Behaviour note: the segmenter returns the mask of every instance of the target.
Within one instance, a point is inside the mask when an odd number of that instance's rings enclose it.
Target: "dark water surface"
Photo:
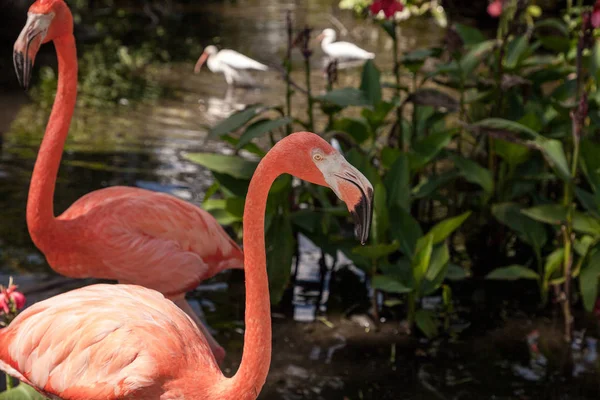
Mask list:
[[[433,343],[407,338],[396,321],[376,327],[365,316],[332,312],[313,323],[319,276],[318,252],[303,240],[298,282],[291,292],[294,307],[274,312],[274,344],[272,369],[260,399],[585,399],[597,399],[600,392],[595,338],[598,328],[595,320],[578,329],[583,338],[573,346],[573,362],[564,362],[565,345],[560,341],[560,328],[554,325],[554,318],[536,319],[523,315],[485,330],[470,329],[451,344],[447,339]],[[55,207],[58,214],[84,194],[100,188],[117,185],[135,186],[169,193],[199,205],[211,181],[210,172],[186,161],[181,153],[199,151],[229,152],[215,141],[204,142],[207,128],[249,103],[282,104],[285,86],[275,71],[254,75],[263,86],[260,90],[228,90],[223,78],[204,69],[200,75],[192,75],[194,60],[165,65],[159,76],[175,90],[174,95],[151,106],[121,106],[113,110],[77,109],[66,147],[56,189]],[[48,114],[30,102],[23,93],[0,93],[0,266],[4,276],[15,275],[32,302],[87,283],[56,278],[30,240],[25,225],[25,207],[29,180]],[[278,63],[285,47],[285,12],[291,10],[298,26],[309,24],[318,30],[329,27],[348,29],[344,38],[377,53],[377,64],[383,71],[391,70],[391,42],[379,28],[338,10],[336,1],[241,0],[234,3],[199,2],[197,6],[186,6],[186,23],[197,22],[197,42],[203,45],[214,43],[237,50],[266,63]],[[237,369],[243,344],[244,274],[225,273],[198,288],[193,297],[197,298],[219,341],[229,352],[224,371],[230,375]],[[403,24],[401,46],[404,51],[440,42],[442,31],[429,20],[412,20]],[[315,42],[312,76],[315,91],[324,91],[325,83],[321,67],[322,53]],[[358,85],[360,69],[341,71],[339,86]],[[351,276],[353,284],[365,291],[362,277],[345,269],[334,278],[339,285],[342,276]],[[305,100],[297,94],[293,101],[299,117],[304,117]],[[302,83],[301,60],[296,51],[294,80]],[[324,126],[323,118],[317,118],[318,127]],[[383,80],[393,80],[384,72]]]

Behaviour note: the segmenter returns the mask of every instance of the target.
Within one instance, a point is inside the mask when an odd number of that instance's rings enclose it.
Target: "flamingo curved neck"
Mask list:
[[[322,39],[321,43],[321,47],[326,53],[326,49],[335,41],[335,37],[330,36],[326,36]]]
[[[30,234],[35,244],[39,247],[48,238],[57,238],[53,235],[45,235],[49,231],[54,230],[56,223],[54,216],[53,202],[54,190],[63,150],[75,106],[77,90],[77,55],[74,35],[70,34],[58,38],[54,40],[58,61],[58,86],[54,104],[38,154],[30,185],[27,207],[27,223]]]
[[[265,212],[268,194],[273,181],[283,172],[279,158],[282,149],[280,147],[271,150],[263,159],[258,166],[251,181],[245,203],[243,233],[246,282],[246,300],[244,348],[241,363],[238,371],[229,381],[229,391],[227,399],[256,399],[265,382],[271,362],[272,340],[269,287],[266,266],[265,231],[264,232]]]

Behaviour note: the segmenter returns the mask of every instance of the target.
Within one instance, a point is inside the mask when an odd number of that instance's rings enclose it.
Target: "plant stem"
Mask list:
[[[6,379],[6,389],[7,391],[14,388],[14,383],[13,379],[10,375],[6,374],[5,373]]]
[[[399,103],[400,101],[401,93],[400,64],[399,51],[398,47],[397,34],[397,26],[396,21],[393,21],[393,28],[394,32],[393,41],[393,55],[394,67],[393,67],[395,78],[395,95]],[[401,106],[396,108],[397,128],[398,142],[403,150],[407,152],[403,136],[402,114],[402,110]]]
[[[287,29],[288,41],[285,61],[284,61],[286,73],[288,77],[291,77],[292,66],[292,62],[291,58],[293,43],[293,27],[291,13],[289,10],[286,15]],[[292,96],[293,92],[292,89],[290,79],[286,79],[286,116],[291,118],[292,108]],[[292,134],[292,124],[288,124],[286,127],[286,136]]]

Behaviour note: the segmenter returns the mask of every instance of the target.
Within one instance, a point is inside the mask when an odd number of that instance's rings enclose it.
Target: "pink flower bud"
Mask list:
[[[494,18],[498,18],[502,14],[503,6],[503,1],[501,0],[494,0],[493,2],[488,5],[487,10],[488,14],[492,17]]]
[[[26,302],[26,298],[24,294],[20,292],[16,291],[14,291],[9,295],[11,300],[14,302],[17,310],[20,310],[24,308]]]

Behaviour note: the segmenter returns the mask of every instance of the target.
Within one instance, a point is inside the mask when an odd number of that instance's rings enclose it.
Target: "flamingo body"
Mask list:
[[[137,188],[123,187],[112,187],[92,192],[79,199],[56,220],[74,237],[69,243],[49,243],[41,240],[39,247],[47,256],[49,265],[60,274],[76,278],[92,277],[117,280],[123,283],[133,283],[157,290],[171,298],[180,297],[197,286],[200,282],[227,268],[243,268],[243,254],[237,245],[208,212],[170,195]]]
[[[338,42],[335,42],[336,38],[336,32],[332,29],[325,29],[320,36],[322,39],[321,46],[324,53],[331,58],[341,60],[366,60],[375,58],[375,54],[367,51],[359,47],[352,43],[342,41]]]
[[[24,311],[7,328],[0,330],[0,367],[11,375],[36,388],[45,395],[66,400],[125,399],[192,399],[183,382],[194,376],[199,379],[194,383],[194,393],[205,391],[205,398],[210,398],[210,387],[224,379],[205,338],[189,317],[158,292],[135,285],[114,285],[98,284],[71,291],[35,304]]]
[[[203,63],[206,62],[208,67],[211,72],[224,74],[226,81],[229,85],[252,85],[255,83],[251,76],[245,71],[250,70],[267,71],[269,68],[265,65],[242,54],[236,51],[228,49],[217,50],[216,46],[208,46],[204,51],[197,63],[194,71],[198,73]]]

